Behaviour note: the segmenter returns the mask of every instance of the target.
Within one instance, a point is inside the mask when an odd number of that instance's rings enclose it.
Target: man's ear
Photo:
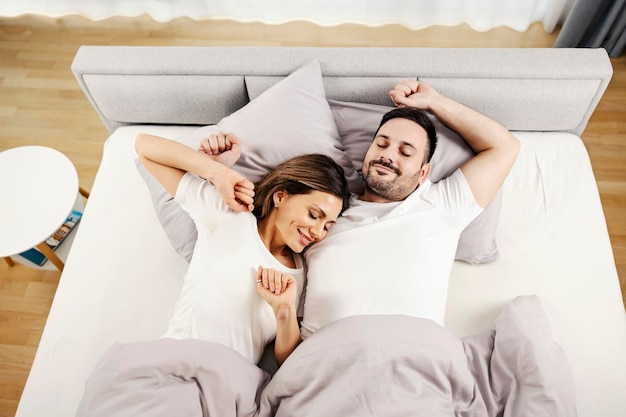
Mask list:
[[[425,182],[428,177],[430,170],[431,166],[430,163],[426,163],[422,165],[419,179],[418,180],[418,186],[423,184]]]

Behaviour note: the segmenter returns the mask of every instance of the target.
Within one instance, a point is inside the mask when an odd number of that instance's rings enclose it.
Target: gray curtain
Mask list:
[[[576,0],[570,12],[564,22],[554,47],[584,47],[597,48],[602,47],[606,49],[610,56],[615,57],[619,56],[623,53],[626,42],[626,0]]]

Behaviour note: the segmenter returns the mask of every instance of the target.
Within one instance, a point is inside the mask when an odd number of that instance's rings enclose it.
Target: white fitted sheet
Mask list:
[[[446,326],[460,337],[492,328],[495,317],[506,302],[521,294],[539,294],[550,319],[555,339],[562,345],[571,363],[576,380],[579,417],[626,415],[626,323],[617,274],[596,184],[585,148],[578,137],[564,133],[516,133],[522,144],[520,156],[505,184],[503,205],[498,233],[500,260],[492,264],[474,265],[455,262],[449,290]],[[134,165],[134,137],[141,131],[173,138],[194,127],[130,126],[116,130],[106,142],[102,163],[58,288],[33,366],[18,409],[17,417],[74,415],[82,393],[84,381],[99,357],[112,343],[155,339],[163,335],[174,306],[187,265],[170,245],[156,218],[148,192]]]

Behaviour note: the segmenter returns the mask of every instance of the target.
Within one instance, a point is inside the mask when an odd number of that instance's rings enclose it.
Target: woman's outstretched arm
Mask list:
[[[219,162],[219,158],[225,157],[220,155],[211,156],[203,152],[198,152],[180,143],[164,138],[147,134],[139,134],[136,139],[135,146],[140,161],[153,176],[160,182],[170,195],[175,196],[178,185],[185,172],[191,172],[213,183],[220,193],[229,207],[237,211],[251,211],[253,207],[254,185],[240,174]],[[239,147],[235,150],[229,149],[223,152],[237,152],[236,157],[238,157]]]

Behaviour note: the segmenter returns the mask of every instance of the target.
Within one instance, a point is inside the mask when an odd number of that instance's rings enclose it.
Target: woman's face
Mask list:
[[[276,215],[275,224],[278,236],[294,253],[300,253],[308,246],[325,238],[329,229],[335,222],[340,214],[342,206],[342,200],[336,196],[326,192],[316,191],[306,194],[290,194],[283,191],[275,193],[274,199]]]

